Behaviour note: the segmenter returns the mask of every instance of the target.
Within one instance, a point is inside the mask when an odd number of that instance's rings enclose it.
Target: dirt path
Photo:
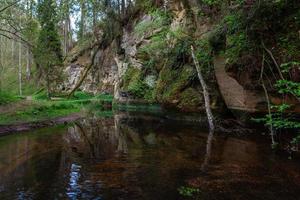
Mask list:
[[[3,114],[12,113],[16,111],[23,110],[33,104],[34,103],[30,100],[20,100],[20,101],[0,106],[0,114]]]

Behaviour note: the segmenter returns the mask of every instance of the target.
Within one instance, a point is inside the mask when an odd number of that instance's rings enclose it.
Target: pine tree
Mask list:
[[[57,25],[56,8],[56,2],[53,0],[38,0],[38,19],[40,23],[41,27],[41,31],[40,31],[36,49],[35,52],[35,58],[42,72],[42,76],[44,79],[49,97],[55,86],[56,87],[61,77],[60,76],[62,68],[63,57],[62,55],[61,44],[59,36],[56,25]]]

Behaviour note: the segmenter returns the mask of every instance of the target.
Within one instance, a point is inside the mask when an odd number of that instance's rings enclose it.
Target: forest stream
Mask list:
[[[44,128],[25,133],[6,136],[0,138],[0,200],[23,199],[81,199],[130,200],[141,199],[145,200],[190,199],[183,191],[195,186],[200,189],[191,192],[199,199],[258,199],[271,200],[279,199],[294,200],[299,198],[300,190],[300,163],[293,159],[291,160],[285,155],[274,154],[270,148],[269,141],[260,133],[250,136],[243,136],[220,134],[209,135],[208,131],[199,124],[182,121],[176,121],[153,115],[133,115],[126,113],[116,113],[111,116],[101,117],[86,117],[68,125]]]

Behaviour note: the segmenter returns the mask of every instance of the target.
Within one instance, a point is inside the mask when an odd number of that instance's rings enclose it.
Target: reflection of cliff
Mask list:
[[[293,175],[285,169],[280,169],[276,161],[269,160],[268,154],[264,155],[257,143],[253,141],[240,139],[232,137],[223,138],[217,137],[211,140],[209,136],[207,146],[207,155],[210,162],[204,162],[205,170],[205,175],[200,175],[196,178],[193,178],[188,181],[191,186],[199,188],[204,193],[201,193],[201,199],[210,199],[211,195],[216,199],[286,199],[286,196],[297,191],[294,189],[299,187],[299,183],[290,187],[289,191],[284,191],[279,188],[283,187],[287,177],[294,179]],[[271,183],[273,186],[269,187]],[[270,193],[266,193],[267,190]]]
[[[55,129],[43,130],[47,134],[36,137],[23,136],[14,140],[6,140],[0,146],[0,199],[16,199],[17,195],[22,195],[23,199],[52,199],[95,199],[101,197],[101,199],[121,199],[142,200],[178,199],[177,189],[188,182],[193,186],[200,188],[206,196],[200,199],[211,199],[212,195],[216,199],[239,199],[248,195],[250,197],[242,199],[268,199],[270,193],[282,195],[296,194],[295,189],[299,189],[299,164],[289,164],[294,161],[284,162],[278,160],[275,156],[270,159],[270,154],[264,155],[269,146],[257,145],[263,143],[262,140],[258,143],[253,140],[243,138],[214,134],[207,135],[207,131],[199,131],[199,127],[194,127],[163,118],[135,115],[117,114],[112,118],[89,118],[78,121],[73,125],[60,130]],[[284,184],[289,183],[288,189]],[[270,189],[270,182],[274,187]],[[284,190],[280,193],[281,186]],[[205,169],[201,171],[201,165]],[[289,180],[295,180],[296,184]]]
[[[101,159],[105,159],[112,158],[117,153],[127,153],[127,147],[126,140],[124,136],[120,130],[119,123],[117,118],[115,118],[115,121],[111,119],[97,119],[89,118],[91,119],[86,119],[76,122],[73,127],[69,127],[68,133],[64,135],[64,140],[73,153],[80,155],[85,158]]]

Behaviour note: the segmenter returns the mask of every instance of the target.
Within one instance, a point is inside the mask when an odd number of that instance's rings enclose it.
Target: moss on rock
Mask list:
[[[154,93],[158,102],[163,104],[169,107],[176,107],[182,110],[193,110],[191,108],[196,109],[201,102],[201,97],[199,92],[198,94],[194,88],[190,87],[192,84],[196,75],[195,69],[189,65],[185,65],[179,69],[173,69],[169,66],[165,66],[161,71]]]

